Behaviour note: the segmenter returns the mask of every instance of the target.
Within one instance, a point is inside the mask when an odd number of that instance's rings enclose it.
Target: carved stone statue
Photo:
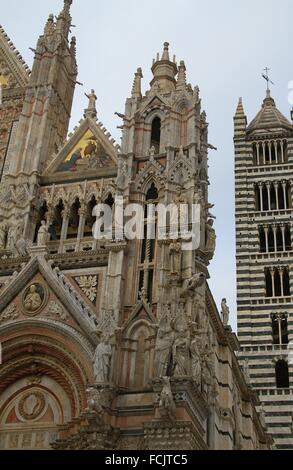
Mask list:
[[[244,363],[242,367],[245,380],[248,386],[249,385],[250,387],[251,381],[250,374],[249,363],[248,359],[245,359]]]
[[[48,235],[49,231],[47,226],[46,221],[43,220],[41,223],[41,227],[39,229],[37,239],[37,245],[40,247],[46,246],[46,245],[48,241]]]
[[[93,111],[97,110],[96,109],[96,105],[97,97],[95,93],[95,89],[94,91],[92,88],[91,93],[87,94],[85,92],[85,96],[89,99],[88,108],[88,110]]]
[[[37,291],[37,287],[33,284],[29,289],[28,293],[27,294],[24,299],[24,305],[25,309],[29,312],[34,312],[38,310],[41,306],[42,304],[42,300],[40,295]]]
[[[178,308],[178,312],[175,320],[174,321],[175,339],[172,351],[174,368],[173,372],[174,376],[184,376],[189,375],[190,363],[190,356],[189,352],[190,340],[190,335],[189,328],[185,312],[185,306],[183,302],[180,302]]]
[[[222,319],[224,327],[227,327],[229,323],[230,311],[229,307],[228,307],[226,299],[222,299],[221,305],[221,309]]]
[[[6,247],[6,242],[7,230],[7,226],[5,222],[1,222],[0,225],[0,250],[4,250]]]
[[[98,414],[102,414],[103,410],[102,405],[101,407],[100,395],[99,391],[92,387],[91,387],[86,390],[87,400],[87,404],[89,411],[94,412]]]
[[[205,275],[202,273],[201,273],[193,275],[190,279],[185,280],[183,286],[183,290],[181,296],[182,297],[194,297],[197,288],[203,286],[205,282]]]
[[[215,231],[213,227],[214,223],[214,221],[213,219],[209,219],[206,225],[206,242],[205,251],[212,256],[214,255],[216,246],[216,235]]]
[[[262,402],[259,408],[259,415],[262,426],[266,429],[267,425],[266,424],[266,413],[265,408],[263,403]]]
[[[169,312],[168,305],[165,305],[164,311],[159,323],[159,327],[157,335],[156,345],[155,350],[156,357],[155,364],[155,375],[158,377],[164,377],[168,374],[168,370],[170,366],[171,361],[172,347],[174,342],[174,338],[173,323]]]
[[[181,247],[181,243],[177,242],[179,243],[171,243],[170,246],[170,251],[171,269],[171,273],[179,275],[181,272],[181,262],[182,254]]]
[[[201,364],[200,341],[198,336],[194,334],[190,345],[191,361],[191,373],[194,380],[197,386],[200,388],[201,384],[201,377],[202,373]]]
[[[173,397],[169,377],[163,377],[163,388],[160,396],[159,407],[158,411],[159,411],[160,418],[164,419],[171,420],[171,421],[175,419],[176,411],[176,406]]]
[[[96,383],[105,384],[109,382],[111,363],[112,353],[112,349],[109,337],[105,336],[101,341],[97,347],[95,352],[94,359],[94,374]]]

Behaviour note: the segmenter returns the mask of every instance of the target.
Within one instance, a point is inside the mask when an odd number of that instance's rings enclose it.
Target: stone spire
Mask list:
[[[169,52],[169,44],[170,43],[166,42],[164,44],[163,54],[162,55],[162,59],[160,60],[165,61],[170,61]]]
[[[235,136],[241,134],[242,136],[243,131],[245,131],[247,124],[247,118],[245,114],[243,104],[242,97],[240,97],[238,103],[236,111],[234,118]]]
[[[75,50],[76,42],[73,37],[70,45],[68,37],[71,24],[70,7],[73,0],[64,0],[64,6],[55,23],[54,18],[51,14],[45,25],[43,34],[39,37],[36,48],[34,60],[23,108],[18,124],[13,147],[12,163],[10,169],[12,174],[24,173],[29,174],[40,171],[45,160],[51,157],[65,140],[67,135],[77,75],[77,68]]]
[[[61,32],[65,37],[68,37],[69,32],[72,20],[72,18],[70,13],[70,9],[73,0],[64,0],[64,4],[63,9],[60,13],[57,20],[57,24],[56,26],[57,30]]]
[[[186,67],[184,61],[181,61],[178,70],[178,77],[176,86],[176,90],[185,90],[186,88]]]
[[[84,115],[85,118],[89,117],[90,118],[96,118],[97,116],[97,112],[96,105],[97,97],[93,88],[91,91],[91,93],[85,95],[88,99],[89,101],[88,106],[85,110]]]
[[[173,61],[174,62],[170,61],[169,52],[169,43],[165,41],[163,52],[161,59],[158,53],[156,60],[153,61],[152,72],[154,77],[151,83],[151,88],[156,83],[158,84],[162,93],[169,93],[175,90],[176,84],[176,80],[175,78],[178,72],[175,56]]]
[[[142,97],[141,88],[141,81],[143,77],[142,69],[140,68],[138,68],[136,74],[135,72],[135,76],[132,91],[132,98],[140,98]]]

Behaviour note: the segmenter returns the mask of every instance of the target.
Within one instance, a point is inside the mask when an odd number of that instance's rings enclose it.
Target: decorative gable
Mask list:
[[[119,147],[107,132],[103,125],[90,118],[86,118],[80,122],[80,126],[75,129],[73,134],[70,135],[68,140],[58,154],[53,156],[43,174],[46,175],[65,173],[73,175],[87,173],[103,174],[109,170],[116,170],[117,166],[117,153]]]
[[[3,28],[0,25],[0,85],[4,88],[10,88],[25,87],[28,83],[30,71],[28,67],[20,54],[15,47]]]

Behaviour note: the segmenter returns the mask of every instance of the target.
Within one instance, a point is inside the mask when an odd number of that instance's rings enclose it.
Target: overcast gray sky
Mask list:
[[[178,60],[186,60],[188,81],[194,86],[199,85],[205,110],[210,124],[209,142],[219,148],[210,154],[210,201],[215,203],[216,227],[218,239],[216,255],[210,269],[211,276],[210,285],[219,308],[222,297],[226,297],[232,313],[232,326],[236,329],[236,286],[235,267],[233,141],[233,117],[239,96],[243,97],[245,110],[250,121],[257,112],[265,95],[265,84],[260,74],[266,66],[271,67],[271,77],[275,84],[272,93],[280,110],[289,118],[288,83],[293,77],[292,30],[293,0],[150,0],[146,1],[130,0],[73,0],[72,11],[74,28],[73,33],[77,38],[79,73],[79,80],[84,85],[77,87],[72,115],[71,128],[79,122],[87,101],[83,94],[94,87],[98,96],[98,117],[119,142],[120,135],[116,127],[120,123],[114,115],[115,111],[123,112],[126,97],[130,94],[134,72],[139,65],[144,69],[144,90],[151,79],[151,64],[156,52],[161,52],[164,40],[170,42],[170,52],[176,54]],[[0,0],[0,22],[27,62],[31,67],[33,55],[28,47],[34,47],[49,13],[57,14],[63,6],[63,0],[8,0]]]

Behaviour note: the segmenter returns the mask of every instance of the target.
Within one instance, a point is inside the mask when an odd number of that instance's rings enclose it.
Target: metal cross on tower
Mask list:
[[[273,86],[274,84],[271,79],[270,80],[269,73],[270,69],[267,67],[264,69],[265,73],[266,74],[262,74],[262,77],[266,80],[267,84],[267,91],[270,91],[269,84],[271,83]]]

